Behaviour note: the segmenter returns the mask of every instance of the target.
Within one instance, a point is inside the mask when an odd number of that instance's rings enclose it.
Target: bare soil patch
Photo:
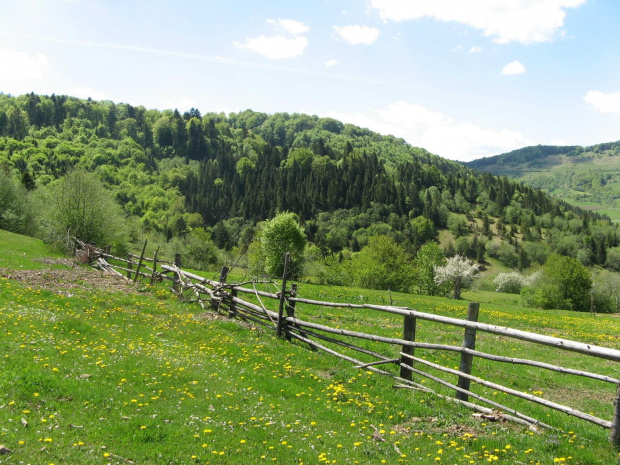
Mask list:
[[[37,261],[52,265],[63,265],[69,268],[52,268],[41,270],[20,270],[0,268],[0,276],[21,282],[33,288],[50,290],[59,292],[72,290],[78,288],[88,288],[114,292],[137,292],[136,286],[131,282],[110,274],[95,270],[89,267],[76,264],[73,259],[61,258],[59,259],[46,259]]]

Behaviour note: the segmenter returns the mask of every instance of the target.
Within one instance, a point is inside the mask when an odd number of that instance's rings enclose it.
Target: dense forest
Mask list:
[[[0,171],[6,184],[9,180],[34,195],[53,188],[68,172],[78,169],[94,174],[125,212],[126,237],[136,240],[149,234],[178,248],[197,237],[215,246],[207,255],[211,261],[245,253],[263,223],[280,212],[294,212],[309,239],[308,255],[324,264],[345,262],[371,244],[375,237],[386,237],[408,257],[413,258],[427,242],[440,242],[444,255],[462,254],[483,263],[492,259],[516,269],[544,263],[551,253],[577,258],[583,264],[620,269],[617,227],[604,215],[579,209],[520,182],[478,171],[441,158],[398,139],[331,119],[301,114],[278,113],[270,115],[249,110],[228,114],[162,111],[122,103],[30,94],[16,97],[0,94]],[[27,230],[28,222],[0,199],[0,228]],[[520,154],[529,160],[535,155]]]

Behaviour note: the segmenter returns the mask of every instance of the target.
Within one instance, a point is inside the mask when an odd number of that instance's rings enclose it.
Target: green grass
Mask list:
[[[143,292],[115,293],[94,288],[72,289],[70,296],[0,277],[0,442],[14,452],[0,457],[0,463],[75,464],[138,463],[142,464],[333,463],[540,463],[610,464],[618,462],[618,454],[610,448],[605,430],[535,406],[517,402],[514,406],[562,430],[536,434],[510,423],[491,423],[473,418],[470,411],[428,394],[393,388],[393,381],[322,353],[312,352],[304,345],[275,339],[273,332],[205,312],[195,305],[178,301],[163,284]],[[481,321],[510,326],[620,348],[619,318],[521,309],[498,294],[479,292],[464,295],[481,301]],[[568,396],[580,399],[565,399],[608,419],[611,413],[612,386],[565,378],[475,361],[475,373],[502,380],[519,390],[543,391],[543,397]],[[297,316],[326,324],[399,337],[402,331],[402,318],[368,310],[327,309],[298,304]],[[520,356],[529,356],[618,375],[618,364],[595,362],[570,354],[481,334],[478,340],[479,349]],[[299,292],[302,297],[343,302],[389,303],[388,292],[299,284]],[[465,317],[467,302],[392,293],[393,303],[443,315]],[[419,321],[418,340],[459,344],[463,331]],[[17,255],[15,267],[40,266],[30,260],[47,254],[41,243],[26,247],[32,256]],[[452,366],[459,361],[448,353],[415,351],[417,355]],[[367,346],[390,355],[398,351],[369,342]],[[474,389],[511,404],[506,395]],[[448,393],[426,381],[429,387]]]
[[[62,257],[58,253],[51,251],[39,240],[33,238],[20,235],[0,229],[0,268],[19,269],[42,269],[49,268],[49,265],[41,260],[58,258]]]

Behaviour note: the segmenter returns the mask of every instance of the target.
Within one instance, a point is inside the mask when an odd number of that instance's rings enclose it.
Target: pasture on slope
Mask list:
[[[608,445],[606,431],[559,417],[564,430],[535,434],[519,426],[473,419],[471,412],[430,395],[394,390],[390,381],[307,349],[304,345],[286,343],[259,329],[177,301],[166,285],[129,287],[121,291],[99,290],[95,285],[110,280],[93,271],[92,278],[69,288],[66,276],[76,272],[64,265],[46,264],[36,284],[18,280],[20,268],[42,265],[20,254],[1,264],[0,293],[0,443],[13,452],[0,456],[0,463],[304,463],[481,463],[489,460],[504,463],[614,463],[619,457]],[[482,299],[481,321],[537,331],[543,326],[551,334],[618,348],[619,319],[558,312],[525,310]],[[357,289],[303,285],[299,287],[307,298],[385,303],[386,293]],[[393,293],[395,303],[450,316],[464,317],[466,303]],[[322,319],[401,332],[401,322],[372,318],[362,312],[328,312],[322,309]],[[574,392],[540,378],[540,388],[575,396]],[[0,231],[0,249],[17,238]],[[507,344],[503,349],[515,355],[528,349]],[[30,243],[23,250],[35,251],[36,240],[19,238]],[[54,278],[59,271],[65,281]]]

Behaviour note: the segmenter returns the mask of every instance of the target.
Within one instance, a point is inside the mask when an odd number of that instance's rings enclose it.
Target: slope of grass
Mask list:
[[[60,258],[59,254],[50,250],[39,240],[0,229],[0,268],[19,269],[43,269],[50,266],[43,261],[50,258]]]
[[[506,154],[487,159],[483,164],[481,159],[472,163],[479,169],[498,175],[504,175],[547,192],[571,204],[587,210],[594,210],[602,214],[607,214],[614,222],[620,221],[620,209],[617,202],[620,197],[620,155],[615,149],[603,150],[591,147],[577,156],[568,155],[571,151],[571,147],[566,147],[566,152],[539,158],[530,162],[518,162],[519,158],[510,157]],[[498,163],[500,157],[506,157]]]
[[[13,451],[0,457],[0,463],[160,464],[313,463],[557,463],[608,464],[618,462],[618,454],[607,444],[607,431],[539,408],[531,413],[563,430],[537,434],[517,425],[475,419],[470,411],[428,394],[394,389],[392,381],[319,352],[310,352],[305,345],[277,340],[272,332],[219,316],[172,296],[165,284],[139,291],[113,292],[86,287],[62,292],[0,277],[0,442]],[[479,292],[470,296],[482,300],[481,321],[532,329],[620,348],[618,319],[558,312],[526,311],[504,303],[496,294]],[[445,315],[463,317],[467,304],[439,298],[303,284],[299,293],[305,297],[349,302],[393,303]],[[336,326],[400,336],[403,321],[393,316],[364,310],[320,309],[298,304],[297,315]],[[596,401],[583,401],[595,414],[610,416],[609,389],[586,382],[570,391],[552,376],[526,375],[512,379],[521,390],[545,390],[545,395],[592,394]],[[419,340],[458,343],[463,333],[423,322],[419,324]],[[502,344],[500,352],[523,356],[533,349],[524,344]],[[418,354],[451,366],[458,360],[436,352]],[[617,374],[617,364],[603,362],[590,369]],[[480,349],[500,344],[495,337],[479,337]],[[14,265],[26,267],[32,263],[20,254]],[[28,249],[45,255],[44,247],[32,244]],[[487,370],[486,364],[476,364],[476,369]],[[564,362],[575,358],[569,353]]]

